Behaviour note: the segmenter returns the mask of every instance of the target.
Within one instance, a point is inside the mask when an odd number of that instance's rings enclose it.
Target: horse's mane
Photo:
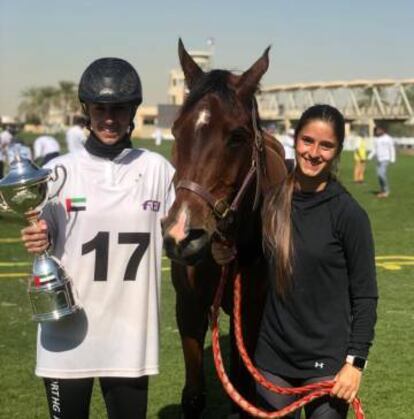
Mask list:
[[[217,93],[226,103],[232,104],[236,96],[234,90],[229,85],[228,79],[231,74],[228,70],[213,70],[204,74],[195,84],[192,88],[182,107],[181,113],[185,113],[191,108],[204,96],[209,93]]]

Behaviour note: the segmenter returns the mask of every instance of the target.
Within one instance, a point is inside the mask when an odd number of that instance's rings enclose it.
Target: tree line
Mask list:
[[[49,86],[29,87],[21,92],[22,100],[19,105],[18,109],[20,117],[27,123],[37,125],[47,122],[52,110],[57,109],[62,114],[64,123],[69,124],[74,114],[79,113],[80,107],[77,95],[77,86],[74,82],[68,81],[58,81],[58,87]]]

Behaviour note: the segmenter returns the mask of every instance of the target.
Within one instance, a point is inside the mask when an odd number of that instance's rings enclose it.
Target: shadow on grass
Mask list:
[[[159,412],[157,417],[160,419],[176,419],[181,418],[181,409],[180,405],[176,404],[178,405],[169,405],[162,408]]]
[[[223,389],[216,372],[212,350],[212,346],[206,346],[204,353],[204,362],[206,386],[207,391],[206,408],[202,416],[203,419],[218,419],[227,417],[230,413],[231,409],[231,404]],[[170,404],[159,410],[157,418],[162,419],[176,419],[181,418],[181,406],[178,404]],[[228,334],[224,336],[220,337],[220,344],[222,355],[225,365],[226,370],[228,371],[230,348],[230,338]]]

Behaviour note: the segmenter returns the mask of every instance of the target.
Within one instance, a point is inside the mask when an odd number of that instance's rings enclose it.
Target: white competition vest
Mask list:
[[[92,156],[85,149],[53,160],[48,166],[65,165],[68,177],[56,201],[46,207],[43,216],[47,221],[53,238],[54,254],[60,259],[71,279],[79,302],[83,309],[79,314],[72,315],[55,322],[39,324],[36,374],[43,377],[61,378],[106,377],[136,377],[158,373],[159,324],[162,239],[161,235],[160,220],[165,216],[174,197],[171,183],[173,172],[171,165],[158,154],[143,150],[125,150],[113,161]]]

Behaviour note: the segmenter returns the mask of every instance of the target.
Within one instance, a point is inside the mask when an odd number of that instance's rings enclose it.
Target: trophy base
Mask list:
[[[59,261],[54,257],[45,253],[35,257],[32,278],[29,279],[28,292],[32,307],[32,319],[37,322],[56,321],[77,312],[80,308],[75,299],[70,280]]]
[[[52,321],[57,321],[64,317],[71,315],[80,310],[80,306],[76,305],[70,286],[70,282],[66,282],[52,288],[43,287],[40,289],[29,289],[29,296],[32,307],[32,320],[39,322]]]
[[[50,322],[57,321],[63,318],[73,314],[80,310],[80,307],[76,306],[59,310],[55,310],[51,312],[47,313],[41,313],[35,314],[35,312],[32,316],[32,320],[36,322]]]

